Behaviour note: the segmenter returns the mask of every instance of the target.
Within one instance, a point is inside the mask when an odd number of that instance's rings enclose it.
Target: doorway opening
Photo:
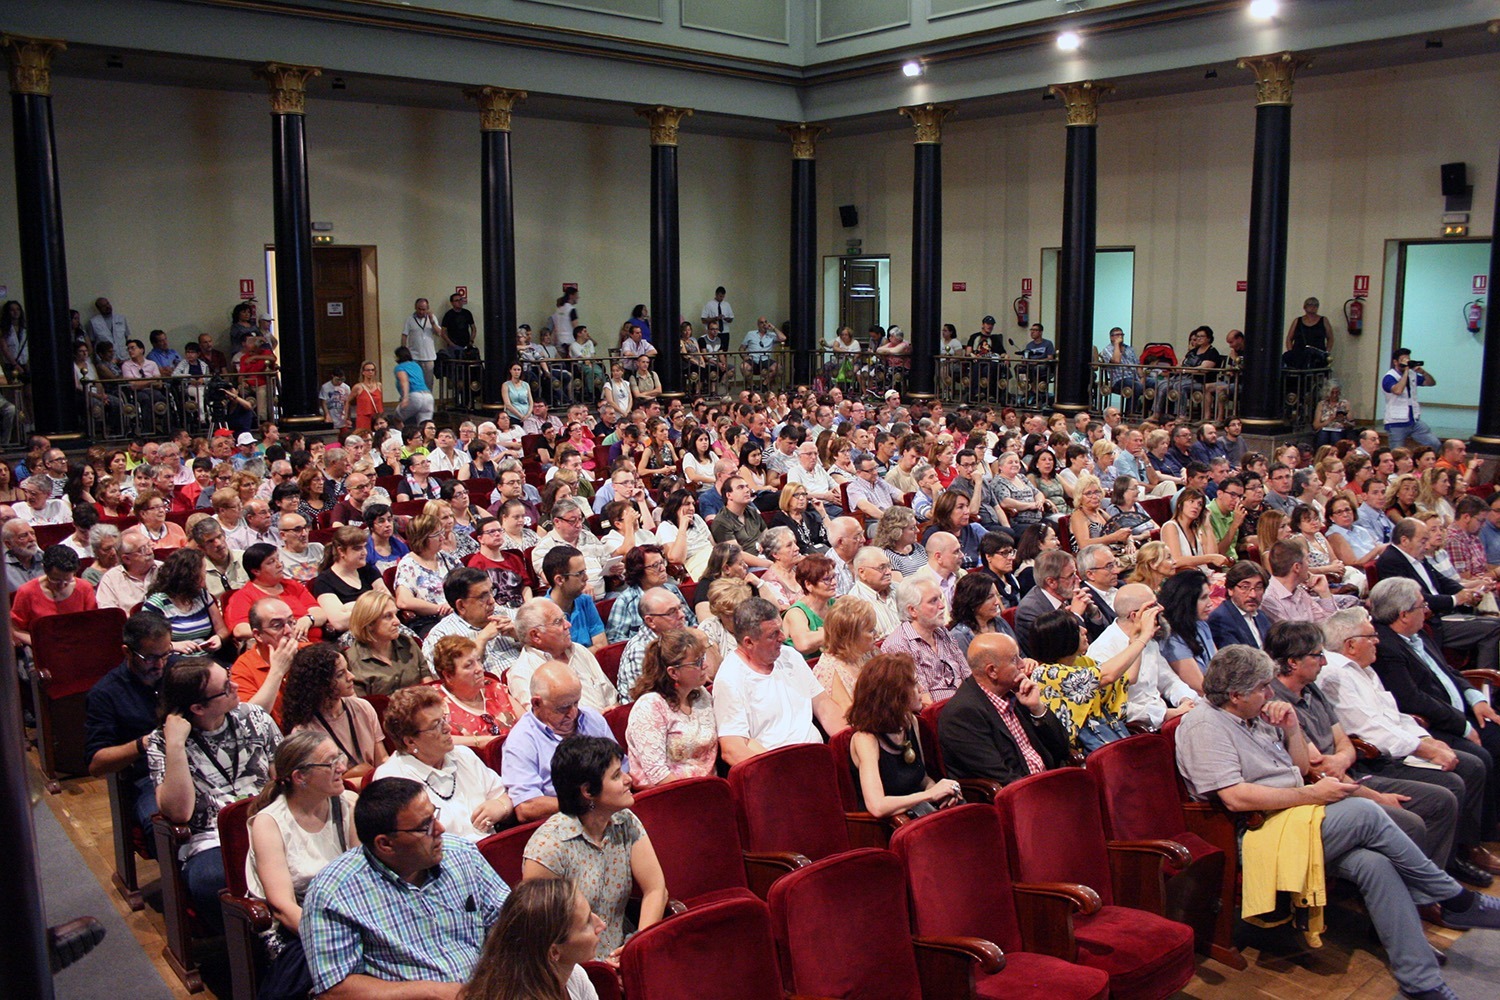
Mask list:
[[[853,329],[857,340],[868,341],[867,330],[873,325],[888,327],[890,320],[890,258],[886,256],[832,256],[824,258],[823,339],[825,344],[831,344],[840,328],[847,325]]]
[[[380,348],[377,248],[373,246],[313,246],[314,337],[317,348],[317,377],[321,386],[335,367],[343,371],[347,383],[358,382],[360,366],[366,358],[376,363],[378,373],[385,370]],[[269,245],[265,248],[267,315],[276,316],[278,309],[275,269],[276,250]]]
[[[1126,344],[1132,344],[1134,292],[1135,252],[1134,247],[1109,247],[1096,249],[1094,297],[1095,305],[1091,343],[1096,350],[1109,348],[1108,331],[1117,326],[1124,331]],[[1060,248],[1043,248],[1041,262],[1041,293],[1038,299],[1036,320],[1042,322],[1049,338],[1056,340],[1057,301],[1059,290],[1059,266]]]
[[[1379,386],[1394,346],[1409,348],[1437,383],[1420,391],[1423,420],[1441,437],[1465,438],[1476,432],[1478,403],[1482,387],[1483,333],[1469,330],[1467,309],[1475,301],[1487,309],[1487,294],[1475,291],[1476,279],[1488,279],[1491,241],[1486,239],[1444,239],[1436,240],[1391,240],[1386,245],[1385,303],[1374,393],[1376,418],[1384,417],[1384,399]]]

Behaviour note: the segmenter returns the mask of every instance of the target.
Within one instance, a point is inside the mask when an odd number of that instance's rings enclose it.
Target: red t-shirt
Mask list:
[[[226,625],[232,630],[239,624],[248,622],[248,612],[255,602],[265,598],[276,597],[286,603],[296,617],[301,617],[318,603],[303,584],[283,578],[283,592],[279,595],[268,594],[253,583],[248,583],[229,599],[225,612]],[[319,641],[321,637],[321,628],[314,626],[307,635],[310,641]]]
[[[11,614],[13,626],[29,633],[38,619],[51,615],[72,613],[97,609],[97,603],[93,585],[80,578],[75,579],[73,592],[67,599],[60,603],[53,600],[41,587],[44,577],[26,581],[14,594],[11,601]]]

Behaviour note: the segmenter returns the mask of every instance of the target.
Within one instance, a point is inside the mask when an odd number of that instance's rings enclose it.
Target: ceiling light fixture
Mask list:
[[[1081,38],[1077,32],[1069,30],[1061,33],[1057,36],[1057,45],[1060,50],[1067,52],[1077,51],[1081,46]]]
[[[1280,5],[1279,0],[1251,0],[1249,7],[1249,13],[1252,18],[1259,20],[1270,20],[1278,14]]]
[[[902,71],[905,76],[909,78],[915,78],[920,76],[924,73],[923,65],[918,61],[912,60],[906,62],[902,67]]]

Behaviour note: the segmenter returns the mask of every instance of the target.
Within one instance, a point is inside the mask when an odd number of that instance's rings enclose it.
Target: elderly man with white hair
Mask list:
[[[825,554],[834,564],[836,580],[835,596],[844,596],[851,592],[856,582],[852,565],[853,558],[865,544],[865,533],[857,519],[847,516],[832,519],[828,529],[830,547]]]
[[[883,653],[903,653],[912,657],[916,665],[917,680],[924,705],[952,697],[969,672],[964,651],[944,626],[948,617],[943,595],[937,583],[930,579],[911,578],[894,586],[894,600],[903,621],[880,645]]]
[[[606,677],[590,649],[572,641],[570,621],[556,603],[546,598],[534,598],[521,605],[514,615],[515,638],[522,644],[522,650],[507,672],[507,685],[513,701],[516,705],[530,704],[532,675],[545,661],[554,660],[565,663],[581,683],[581,705],[601,713],[619,703],[617,687]]]
[[[1127,722],[1143,723],[1156,730],[1167,720],[1184,714],[1195,706],[1197,695],[1174,672],[1161,652],[1157,638],[1152,637],[1142,650],[1135,680],[1130,684],[1125,716]],[[1131,623],[1145,607],[1156,604],[1155,596],[1150,587],[1143,584],[1128,584],[1114,593],[1115,620],[1089,645],[1087,655],[1097,663],[1103,663],[1125,649],[1132,639],[1121,626],[1121,622]],[[1158,635],[1166,628],[1165,619],[1158,619]]]
[[[510,794],[518,821],[523,823],[543,819],[557,812],[558,805],[551,776],[552,757],[561,740],[576,735],[614,739],[612,732],[599,712],[581,703],[582,689],[579,679],[566,663],[549,659],[534,670],[528,682],[525,704],[529,706],[505,739],[502,760],[502,779]]]
[[[961,568],[962,554],[961,544],[956,536],[946,531],[938,531],[931,534],[926,542],[927,564],[908,576],[907,581],[927,580],[937,585],[941,592],[944,606],[951,610],[954,591],[958,581],[966,572]]]
[[[857,598],[868,602],[874,611],[876,623],[876,642],[882,642],[901,625],[901,614],[893,595],[891,562],[884,550],[871,546],[864,546],[855,554],[852,564],[855,581],[847,596],[839,599]]]

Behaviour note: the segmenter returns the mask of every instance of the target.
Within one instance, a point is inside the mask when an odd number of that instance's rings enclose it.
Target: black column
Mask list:
[[[482,131],[482,267],[484,342],[486,365],[484,369],[483,400],[486,404],[501,405],[504,383],[508,380],[510,367],[516,356],[516,314],[514,215],[512,195],[510,131]]]
[[[790,341],[793,351],[793,376],[795,384],[810,384],[815,370],[821,336],[816,317],[818,280],[816,204],[816,161],[810,157],[796,157],[792,162],[790,258]]]
[[[466,96],[477,101],[481,110],[482,188],[481,193],[483,328],[484,369],[482,392],[483,402],[492,407],[502,406],[503,387],[517,354],[515,335],[517,327],[514,212],[510,124],[513,104],[527,96],[526,92],[486,87],[466,92]]]
[[[1067,131],[1062,245],[1059,261],[1059,284],[1056,340],[1057,362],[1055,408],[1069,414],[1088,409],[1095,298],[1097,124],[1069,125]]]
[[[276,296],[279,327],[280,379],[280,405],[284,417],[293,422],[317,422],[319,411],[312,262],[312,245],[304,113],[306,80],[321,73],[315,68],[269,64],[256,73],[270,83],[272,110],[272,153]]]
[[[1491,230],[1491,253],[1489,266],[1487,307],[1484,322],[1484,345],[1481,384],[1485,386],[1500,386],[1500,323],[1495,314],[1497,280],[1500,280],[1500,178],[1497,178],[1494,214]],[[1500,451],[1500,394],[1492,390],[1479,393],[1478,425],[1473,440],[1476,450],[1493,454]]]
[[[1257,99],[1248,258],[1244,361],[1240,381],[1239,413],[1249,434],[1282,434],[1288,427],[1282,380],[1282,356],[1289,193],[1292,85],[1296,69],[1308,62],[1302,57],[1286,53],[1239,60],[1239,66],[1250,69],[1257,75]]]
[[[656,106],[639,108],[636,113],[649,120],[651,128],[651,210],[650,311],[653,322],[653,342],[658,354],[654,366],[666,392],[675,393],[683,391],[678,331],[681,313],[677,142],[679,121],[693,113],[691,109]]]
[[[11,66],[12,109],[23,298],[27,315],[32,417],[38,433],[66,437],[78,433],[80,412],[72,386],[69,304],[63,225],[50,94],[50,59],[63,43],[7,37],[6,47]]]
[[[941,144],[934,142],[918,142],[914,147],[913,244],[910,342],[912,346],[911,393],[920,396],[934,394],[934,354],[937,348],[941,323],[941,270],[942,266],[941,201]]]

